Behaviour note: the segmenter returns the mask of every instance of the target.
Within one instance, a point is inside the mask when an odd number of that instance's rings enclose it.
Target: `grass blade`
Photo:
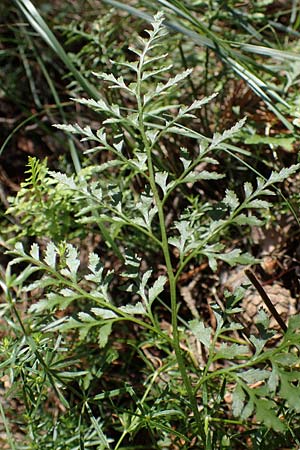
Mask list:
[[[76,68],[71,60],[46,23],[30,0],[14,0],[16,4],[19,9],[24,15],[33,28],[34,28],[39,35],[57,55],[62,61],[65,65],[70,71],[76,80],[85,92],[93,98],[98,99],[100,98],[98,91],[86,80]]]
[[[293,131],[294,127],[284,116],[274,104],[274,100],[280,103],[290,110],[290,105],[268,84],[248,69],[247,66],[252,65],[253,69],[256,73],[258,68],[266,72],[264,67],[241,53],[236,51],[236,47],[245,52],[258,54],[276,59],[285,60],[299,60],[300,56],[291,52],[287,52],[268,47],[249,44],[243,44],[236,42],[227,43],[190,13],[189,11],[181,1],[173,0],[155,0],[158,4],[171,10],[177,20],[176,22],[169,20],[164,22],[166,26],[189,37],[197,44],[205,47],[214,51],[218,57],[249,85],[249,86],[266,104],[269,109],[274,113],[287,129]],[[129,13],[148,21],[152,21],[152,17],[136,8],[127,5],[116,0],[104,0],[104,2],[124,10]],[[178,21],[178,18],[184,19],[190,23],[191,29]]]

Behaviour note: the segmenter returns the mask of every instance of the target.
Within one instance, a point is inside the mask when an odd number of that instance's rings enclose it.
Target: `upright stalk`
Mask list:
[[[169,248],[167,232],[165,224],[165,219],[163,209],[163,202],[161,201],[155,180],[155,172],[152,157],[152,146],[147,137],[143,119],[144,113],[143,95],[141,91],[144,57],[148,49],[147,44],[140,59],[137,74],[137,89],[136,94],[138,110],[138,115],[139,129],[144,147],[147,157],[147,162],[149,174],[149,181],[150,185],[158,212],[159,223],[160,227],[162,248],[168,276],[170,291],[171,313],[171,320],[173,336],[173,346],[181,376],[186,389],[189,400],[193,411],[199,434],[205,443],[205,432],[201,422],[201,418],[198,409],[197,401],[193,391],[192,384],[187,372],[180,346],[180,337],[178,327],[178,322],[177,315],[178,311],[177,304],[176,281],[172,266]]]

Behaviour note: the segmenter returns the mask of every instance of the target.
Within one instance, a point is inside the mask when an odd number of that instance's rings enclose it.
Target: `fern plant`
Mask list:
[[[11,200],[11,206],[7,209],[6,214],[14,217],[15,221],[14,225],[10,226],[6,231],[10,236],[14,235],[12,242],[25,237],[41,237],[46,236],[57,242],[61,241],[71,228],[73,209],[70,192],[65,191],[59,191],[53,188],[51,180],[48,175],[47,160],[41,161],[34,157],[29,157],[27,174],[29,174],[25,181],[21,184],[21,188],[16,197]]]
[[[292,319],[283,340],[274,348],[265,347],[273,333],[251,336],[248,341],[235,335],[243,327],[233,319],[239,311],[238,302],[242,297],[240,290],[228,302],[223,311],[214,306],[215,329],[200,318],[185,321],[180,315],[180,300],[177,289],[180,277],[193,261],[207,260],[212,271],[217,270],[218,260],[230,265],[255,263],[257,259],[239,249],[230,247],[223,238],[228,230],[262,224],[262,214],[271,207],[272,185],[281,182],[299,169],[299,164],[271,173],[268,179],[257,178],[256,186],[247,181],[244,185],[244,194],[242,199],[234,191],[226,189],[221,203],[196,202],[191,187],[198,182],[213,182],[224,178],[217,159],[218,151],[243,127],[244,119],[225,132],[206,138],[186,125],[214,95],[185,106],[169,102],[169,94],[188,78],[190,70],[167,79],[169,67],[163,65],[165,55],[158,53],[166,32],[161,14],[156,14],[146,40],[141,38],[136,46],[130,49],[136,57],[136,61],[123,63],[132,73],[136,80],[130,83],[111,74],[95,74],[102,83],[108,83],[112,89],[120,89],[132,108],[89,99],[74,100],[107,116],[99,130],[73,125],[57,125],[63,131],[81,135],[83,140],[94,143],[89,152],[107,152],[106,162],[100,165],[93,179],[50,171],[51,184],[59,192],[68,192],[77,208],[77,223],[99,225],[103,240],[122,262],[122,271],[106,270],[105,255],[90,253],[87,268],[81,271],[80,254],[71,243],[49,242],[44,251],[35,242],[28,253],[19,241],[11,252],[14,258],[8,267],[3,285],[13,314],[19,314],[10,292],[39,293],[28,309],[30,325],[23,329],[25,342],[32,342],[32,333],[41,333],[45,336],[73,335],[78,332],[78,342],[83,344],[94,338],[103,352],[112,347],[111,339],[120,324],[130,324],[140,330],[144,340],[164,352],[165,358],[160,368],[149,362],[152,373],[142,381],[142,392],[138,398],[137,386],[123,386],[119,389],[95,394],[91,389],[93,375],[88,366],[82,371],[71,361],[72,371],[55,378],[49,369],[45,374],[58,397],[68,406],[62,393],[69,389],[64,377],[79,378],[82,408],[91,415],[91,405],[98,405],[99,417],[90,416],[91,426],[99,439],[99,448],[120,449],[143,428],[147,429],[154,448],[192,448],[226,448],[227,442],[235,443],[237,438],[231,435],[232,426],[237,425],[251,431],[256,428],[254,422],[283,435],[291,429],[290,410],[297,414],[299,409],[295,396],[299,380],[297,368],[300,322],[298,316]],[[107,415],[99,406],[105,397],[111,400],[122,393],[130,398],[131,407],[112,408],[119,421],[118,434],[112,447]],[[163,146],[164,139],[172,140],[175,147],[178,134],[193,140],[190,148],[179,148],[180,173],[171,171]],[[194,352],[185,350],[191,345],[188,336],[192,335],[206,351],[206,361],[198,362]],[[183,198],[183,208],[169,219],[170,204],[176,196]],[[164,273],[158,274],[157,266],[149,267],[146,248],[151,248],[152,261],[158,258]],[[170,315],[170,328],[166,329],[157,312],[162,306]],[[224,415],[226,393],[232,395],[232,406],[228,417]],[[267,318],[261,314],[259,318],[265,332],[268,326]],[[12,275],[12,268],[21,263],[19,276]],[[115,284],[121,285],[123,294],[118,294]],[[37,347],[30,345],[32,354],[37,355]],[[43,360],[39,363],[48,369],[49,364]],[[259,387],[253,387],[253,381],[259,382]],[[41,274],[32,281],[33,274]],[[224,361],[223,367],[215,368]]]

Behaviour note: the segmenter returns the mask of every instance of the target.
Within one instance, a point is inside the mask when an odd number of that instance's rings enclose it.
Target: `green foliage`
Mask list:
[[[143,0],[133,5],[117,0],[105,0],[105,2],[127,12],[133,16],[142,17],[151,23],[151,16],[158,8],[163,11],[167,18],[166,24],[171,30],[175,30],[183,35],[187,44],[182,44],[180,53],[184,63],[197,60],[199,66],[204,66],[205,74],[203,83],[193,82],[192,86],[194,94],[199,86],[204,86],[206,92],[215,89],[217,74],[221,73],[222,85],[225,77],[232,80],[237,77],[248,86],[287,129],[296,132],[287,116],[291,111],[298,118],[299,98],[293,87],[299,73],[299,61],[297,35],[297,9],[295,3],[285,11],[285,23],[281,22],[283,14],[280,2],[269,1],[265,2],[255,1],[242,4],[235,2],[220,3],[219,1],[201,2],[194,2],[188,5],[180,0],[157,0],[151,3]],[[220,101],[220,107],[226,95],[225,91]],[[278,83],[282,86],[282,90],[277,89]],[[238,104],[235,109],[240,113],[240,108]],[[221,61],[220,69],[215,70]],[[199,52],[199,47],[205,50]],[[221,106],[217,111],[222,111]],[[203,122],[208,119],[207,115]]]
[[[71,49],[68,53],[68,57],[73,61],[74,65],[83,76],[89,80],[90,84],[95,84],[95,78],[91,72],[100,68],[105,71],[110,69],[115,70],[111,59],[124,59],[124,44],[123,39],[129,31],[129,20],[123,17],[121,22],[112,10],[107,11],[101,4],[102,14],[97,16],[94,20],[83,21],[79,22],[75,20],[67,25],[63,24],[58,27],[63,33],[66,40],[64,46]],[[74,86],[72,71],[69,76],[74,90],[78,90],[85,86]],[[103,90],[103,94],[105,97],[108,93]],[[87,93],[86,89],[82,90]]]
[[[60,189],[54,186],[48,173],[47,160],[41,162],[33,157],[29,157],[28,168],[27,172],[28,178],[21,184],[21,188],[16,197],[13,199],[11,207],[7,209],[7,214],[10,214],[19,220],[19,223],[9,228],[9,232],[17,232],[18,239],[26,236],[49,237],[56,241],[60,241],[69,233],[74,221],[74,211],[70,191]]]
[[[204,137],[188,126],[216,95],[195,101],[187,106],[177,102],[175,91],[189,79],[191,69],[170,77],[163,43],[166,38],[163,14],[156,14],[152,25],[130,50],[130,60],[119,64],[129,69],[130,77],[103,72],[94,75],[111,89],[118,89],[122,103],[93,98],[74,99],[77,104],[86,106],[104,118],[99,129],[77,124],[56,126],[61,130],[76,135],[93,146],[87,152],[101,161],[96,168],[92,165],[74,175],[48,170],[46,164],[33,158],[29,159],[29,175],[9,212],[20,217],[24,230],[17,235],[17,243],[9,253],[12,257],[1,282],[6,302],[3,307],[3,317],[15,336],[4,338],[0,369],[11,385],[10,398],[22,397],[23,407],[21,422],[26,435],[25,443],[14,442],[16,448],[108,449],[137,448],[144,434],[147,448],[238,448],[243,428],[255,441],[257,428],[284,437],[290,434],[292,416],[299,413],[297,394],[299,388],[298,349],[300,342],[300,324],[298,316],[290,321],[287,333],[274,348],[269,346],[273,333],[267,333],[268,322],[262,313],[259,317],[262,332],[244,339],[243,326],[234,319],[242,296],[239,290],[229,298],[223,310],[213,304],[212,313],[216,326],[202,318],[182,319],[178,290],[180,277],[192,262],[207,261],[213,273],[223,261],[231,266],[252,264],[258,261],[244,249],[233,247],[229,236],[233,231],[261,225],[270,207],[275,185],[299,171],[299,164],[270,173],[268,177],[244,182],[242,192],[227,185],[219,155],[240,132],[245,120],[211,137]],[[102,247],[83,256],[72,243],[65,243],[64,236],[70,240],[87,226],[101,234]],[[204,187],[219,180],[224,183],[220,201],[198,198],[197,183]],[[28,250],[21,242],[23,235],[51,237],[46,245],[32,244]],[[165,141],[171,142],[178,161],[174,168],[171,155],[166,154]],[[169,221],[168,215],[175,197],[182,201]],[[197,342],[204,349],[205,357],[189,349]],[[50,397],[59,410],[51,417]],[[183,135],[186,139],[186,148],[176,143]],[[231,405],[224,404],[226,394],[232,397]],[[138,373],[129,372],[133,360]],[[141,371],[137,361],[142,361]]]

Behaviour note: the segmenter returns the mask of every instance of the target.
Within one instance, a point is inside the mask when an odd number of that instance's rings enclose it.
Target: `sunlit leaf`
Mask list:
[[[55,244],[53,242],[49,242],[47,245],[46,250],[45,257],[44,259],[47,265],[48,264],[51,268],[55,269],[56,265],[57,251]]]
[[[195,319],[189,322],[189,326],[192,332],[196,337],[205,347],[209,348],[211,340],[212,328],[208,326],[208,327],[205,326],[203,321],[202,321]]]

